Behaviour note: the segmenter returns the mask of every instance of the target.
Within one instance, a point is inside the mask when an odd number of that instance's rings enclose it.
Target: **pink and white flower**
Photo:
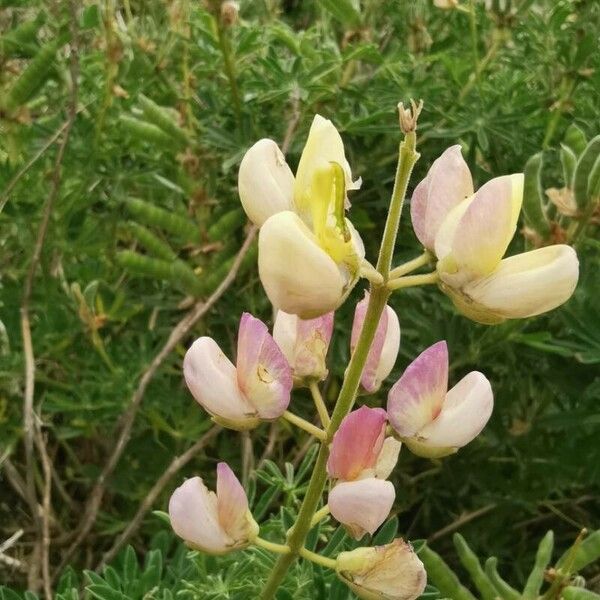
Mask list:
[[[296,315],[279,310],[276,315],[273,330],[273,337],[285,356],[292,370],[295,385],[303,385],[311,381],[320,381],[327,377],[326,357],[333,331],[334,311],[319,317],[305,321]]]
[[[482,430],[491,416],[493,408],[493,395],[490,383],[482,373],[475,371],[469,373],[448,391],[448,349],[445,341],[441,341],[428,348],[410,364],[388,394],[387,412],[390,423],[401,440],[416,454],[427,457],[439,457],[453,453],[473,440]]]
[[[385,438],[387,421],[385,410],[378,408],[369,408],[364,406],[346,415],[332,441],[327,467],[328,475],[337,482],[329,494],[328,503],[332,515],[345,526],[353,537],[359,539],[367,532],[373,534],[388,516],[395,499],[395,491],[393,485],[386,480],[397,462],[401,444],[392,437]]]
[[[578,260],[575,251],[567,245],[554,245],[502,259],[515,232],[523,199],[523,174],[517,174],[498,177],[490,180],[474,193],[470,173],[457,145],[445,151],[433,164],[426,178],[416,186],[411,203],[411,215],[415,233],[424,246],[436,254],[441,289],[451,298],[458,309],[469,318],[482,323],[497,323],[506,319],[530,317],[549,311],[566,302],[574,291],[578,278]]]
[[[217,465],[217,479],[216,492],[209,491],[200,477],[194,477],[186,481],[172,493],[169,503],[169,514],[173,531],[193,548],[212,554],[223,554],[246,547],[256,539],[259,529],[249,510],[247,496],[237,477],[226,463],[222,462]]]
[[[373,393],[379,389],[383,381],[390,373],[395,363],[399,351],[401,334],[399,321],[397,313],[387,304],[381,315],[371,347],[361,377],[361,385],[366,392]],[[354,318],[351,336],[351,351],[353,352],[358,342],[365,318],[369,300],[369,293],[365,292],[365,298],[357,303]]]
[[[238,333],[237,366],[233,365],[212,338],[206,336],[197,339],[187,352],[184,359],[184,377],[193,396],[213,417],[216,422],[233,429],[249,429],[255,427],[262,420],[276,419],[284,413],[289,403],[292,385],[291,370],[284,355],[270,334],[265,324],[248,313],[244,313],[241,319]]]

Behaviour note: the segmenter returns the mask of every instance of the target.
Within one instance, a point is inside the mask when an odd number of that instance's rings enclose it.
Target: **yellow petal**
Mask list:
[[[331,162],[340,164],[344,172],[347,189],[357,189],[361,183],[352,183],[352,173],[345,155],[343,143],[339,133],[331,121],[324,118],[319,115],[315,115],[299,163],[294,186],[294,198],[298,213],[303,217],[310,212],[307,202],[306,195],[311,185],[315,171],[320,167],[325,167]]]

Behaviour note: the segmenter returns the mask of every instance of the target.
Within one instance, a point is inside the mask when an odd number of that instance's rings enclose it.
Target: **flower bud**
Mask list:
[[[414,600],[420,596],[425,589],[427,578],[424,566],[409,544],[399,538],[386,545],[367,548],[359,548],[352,551],[340,553],[336,560],[337,564],[336,569],[338,575],[358,597],[364,600]]]
[[[467,444],[479,434],[491,416],[493,405],[493,396],[490,384],[483,374],[473,370],[448,391],[448,352],[446,342],[441,341],[428,348],[412,362],[389,392],[387,410],[390,423],[401,440],[417,455],[427,457],[441,457],[452,453]]]
[[[236,23],[239,17],[239,3],[233,0],[225,0],[221,5],[220,10],[220,14],[222,22],[226,26],[231,26]]]
[[[296,315],[279,310],[276,315],[273,330],[273,337],[285,356],[292,370],[295,384],[302,385],[313,380],[324,380],[327,376],[326,357],[333,330],[334,312],[330,312],[320,317],[308,320],[301,319]]]
[[[328,503],[331,513],[334,518],[344,525],[351,536],[356,539],[360,539],[367,533],[373,534],[389,515],[395,499],[395,490],[392,482],[370,477],[363,479],[339,483],[329,492]]]
[[[212,554],[223,554],[246,547],[256,539],[259,529],[248,508],[248,501],[243,488],[233,472],[226,463],[222,462],[217,465],[217,493],[208,490],[200,477],[194,477],[187,480],[173,492],[169,502],[169,514],[173,530],[193,548]]]
[[[383,409],[363,406],[349,414],[344,418],[333,438],[327,465],[327,470],[330,477],[337,480],[348,481],[359,479],[366,476],[372,476],[384,444],[387,417]]]
[[[193,396],[213,417],[215,421],[229,428],[241,430],[256,427],[262,419],[275,419],[282,415],[289,403],[292,385],[291,370],[284,355],[268,332],[266,325],[245,312],[240,322],[238,337],[237,368],[232,364],[212,338],[202,337],[195,341],[184,357],[184,377]]]
[[[435,237],[440,226],[451,209],[473,194],[473,183],[470,171],[462,156],[460,145],[455,145],[444,151],[441,156],[434,161],[426,176],[416,187],[413,193],[410,206],[412,223],[416,236],[427,249],[433,251],[434,247]]]
[[[381,315],[375,335],[361,377],[361,385],[366,392],[373,393],[379,389],[383,381],[392,370],[398,354],[400,343],[400,326],[396,312],[387,304]],[[365,318],[369,300],[369,295],[366,291],[364,299],[356,305],[351,337],[351,351],[353,352],[358,342]]]

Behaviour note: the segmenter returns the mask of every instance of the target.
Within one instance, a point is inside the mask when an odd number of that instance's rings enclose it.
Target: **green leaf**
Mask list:
[[[529,158],[525,166],[524,173],[523,210],[525,218],[526,224],[538,233],[545,239],[550,234],[550,229],[544,206],[544,196],[541,183],[541,172],[543,161],[543,156],[541,152]]]
[[[396,536],[398,529],[399,524],[397,517],[394,517],[385,523],[373,538],[373,545],[384,545],[390,543]]]
[[[319,0],[319,2],[332,16],[346,26],[359,27],[361,23],[362,19],[359,9],[352,0]]]
[[[600,134],[592,139],[581,154],[577,163],[574,175],[574,191],[576,203],[580,210],[586,209],[588,204],[591,199],[588,193],[588,181],[596,162],[600,156]]]

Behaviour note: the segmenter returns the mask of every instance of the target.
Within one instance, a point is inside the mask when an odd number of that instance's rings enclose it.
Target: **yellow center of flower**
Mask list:
[[[317,168],[314,172],[310,186],[302,196],[302,206],[297,207],[310,217],[313,232],[320,247],[327,252],[336,263],[352,262],[350,257],[355,254],[352,242],[352,237],[345,218],[345,201],[346,195],[344,171],[338,163],[331,162],[325,166]]]

